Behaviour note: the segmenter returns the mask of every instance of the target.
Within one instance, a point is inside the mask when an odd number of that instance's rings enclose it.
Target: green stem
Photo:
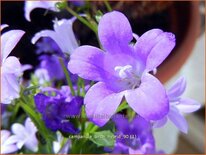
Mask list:
[[[99,127],[95,125],[90,131],[90,133],[92,133],[96,131]]]
[[[12,117],[11,118],[11,122],[14,122],[20,107],[19,104],[16,104],[14,108]]]
[[[38,117],[40,116],[36,114],[35,111],[26,104],[22,98],[21,101],[19,103],[22,109],[27,113],[34,123],[38,129],[38,130],[40,133],[44,138],[45,140],[46,138],[47,144],[49,144],[47,143],[51,141],[50,140],[49,137],[45,136],[48,134],[44,127],[44,125],[43,125],[40,117]],[[53,152],[52,149],[51,143],[50,142],[49,145],[46,145],[46,146],[48,153],[52,153]]]
[[[78,85],[77,94],[79,96],[80,96],[81,84],[81,79],[82,78],[78,77],[77,87]]]
[[[127,109],[127,114],[128,118],[130,121],[133,120],[134,117],[136,113],[134,112],[136,111],[134,111],[130,108]]]
[[[81,79],[82,81],[81,80],[82,92],[82,93],[84,97],[86,93],[85,88],[85,84],[83,79]]]
[[[104,0],[104,2],[106,6],[106,7],[109,12],[112,11],[112,7],[111,6],[107,0]]]
[[[128,108],[129,107],[125,99],[120,105],[117,110],[116,113],[117,113],[123,110]]]
[[[66,67],[62,58],[59,58],[59,61],[63,69],[64,73],[66,77],[67,82],[70,88],[72,95],[75,96],[75,93],[72,82],[71,83],[71,79],[68,71]]]
[[[79,15],[69,7],[67,5],[66,10],[78,19],[84,24],[88,27],[93,31],[94,31],[96,35],[97,33],[97,28],[95,27],[82,17]]]
[[[85,108],[83,105],[81,113],[81,134],[84,135],[85,129],[86,116],[85,112]]]

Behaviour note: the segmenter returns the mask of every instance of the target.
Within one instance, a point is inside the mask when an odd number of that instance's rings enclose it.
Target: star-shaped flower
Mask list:
[[[169,101],[164,87],[159,80],[149,73],[160,65],[171,52],[175,45],[175,37],[172,33],[164,32],[159,29],[153,29],[146,32],[140,37],[134,36],[137,40],[135,44],[131,43],[133,36],[132,30],[128,20],[121,12],[114,11],[104,15],[101,19],[98,26],[98,32],[99,38],[104,50],[99,49],[91,46],[82,46],[76,49],[72,55],[69,63],[68,64],[68,68],[73,74],[77,74],[84,79],[99,81],[99,82],[92,86],[87,93],[84,100],[87,115],[96,125],[103,126],[115,112],[124,97],[132,109],[142,117],[148,120],[158,120],[164,117],[169,112]],[[101,119],[97,115],[104,115],[105,117]]]
[[[188,132],[188,125],[186,120],[183,115],[183,113],[191,113],[197,111],[201,106],[201,104],[194,100],[189,98],[186,98],[182,97],[183,94],[186,88],[186,81],[184,77],[180,77],[171,87],[167,92],[170,104],[170,109],[168,115],[167,115],[162,119],[154,123],[154,127],[162,127],[166,123],[168,119],[171,120],[178,129],[183,132],[186,133]]]
[[[37,128],[36,127],[33,122],[32,122],[30,118],[27,118],[24,125],[18,123],[14,123],[11,128],[12,132],[15,135],[12,135],[12,138],[16,139],[17,143],[16,146],[17,144],[18,149],[20,149],[24,146],[28,149],[34,152],[36,152],[38,149],[38,141],[36,137]]]

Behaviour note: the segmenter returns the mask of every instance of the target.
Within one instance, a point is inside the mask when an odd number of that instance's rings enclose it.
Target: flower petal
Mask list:
[[[25,138],[24,134],[26,133],[25,127],[22,125],[18,123],[14,123],[12,126],[11,131],[12,129],[13,134],[14,134],[18,136],[19,136],[19,137],[24,139]]]
[[[39,40],[42,37],[49,37],[55,41],[62,51],[62,52],[70,54],[78,47],[78,44],[73,31],[73,23],[74,19],[73,18],[71,19],[63,19],[58,21],[54,21],[54,31],[50,30],[43,30],[35,34],[34,38],[33,36],[31,43],[32,42],[34,45],[38,39]]]
[[[34,44],[42,37],[48,37],[52,39],[59,45],[58,42],[59,42],[59,38],[56,34],[55,31],[49,30],[43,30],[35,34],[31,41],[33,45]]]
[[[174,34],[166,32],[165,31],[161,37],[160,41],[153,47],[150,53],[147,58],[146,67],[147,70],[150,71],[154,69],[160,65],[166,58],[170,53],[175,46],[176,42],[175,44],[175,38]]]
[[[66,103],[62,105],[60,110],[61,112],[60,116],[61,115],[63,117],[72,116],[70,117],[75,116],[76,116],[80,114],[81,108],[81,107],[83,104],[83,98],[81,97],[75,97],[69,102],[64,102]]]
[[[54,55],[48,56],[50,55],[41,55],[39,58],[40,61],[41,59],[40,68],[43,68],[47,70],[49,74],[50,78],[50,79],[55,80],[53,79],[59,80],[63,79],[65,76],[61,65],[59,61],[59,57]]]
[[[31,134],[31,138],[30,136],[25,143],[25,147],[30,150],[34,152],[38,151],[38,141],[34,133],[32,136]]]
[[[128,20],[125,16],[125,15],[117,11],[112,11],[112,12],[105,14],[100,20],[98,28],[98,33],[100,41],[106,51],[114,53],[117,52],[126,52],[128,51],[124,49],[129,47],[129,44],[133,37],[132,29]]]
[[[7,137],[7,139],[5,143],[3,144],[6,145],[11,145],[17,143],[19,141],[19,137],[15,135],[11,135],[10,137]]]
[[[45,110],[47,105],[47,101],[49,100],[49,96],[48,98],[46,95],[39,93],[35,96],[34,95],[34,99],[37,110],[41,113],[44,113]]]
[[[192,99],[184,98],[179,100],[179,104],[175,105],[175,106],[180,112],[187,113],[191,113],[197,111],[201,106],[201,104],[194,100]]]
[[[174,101],[178,100],[178,99],[184,92],[186,88],[186,79],[184,77],[180,77],[171,87],[167,92],[168,96],[170,101]]]
[[[8,145],[1,147],[1,154],[7,154],[16,152],[18,150],[17,146],[13,144],[14,145]]]
[[[161,31],[163,30],[157,29],[152,29],[143,34],[137,41],[135,45],[135,50],[137,54],[138,52],[140,56],[141,54],[142,59],[145,59],[146,63],[146,68],[149,72],[150,71],[154,69],[161,64],[170,53],[174,47],[175,45],[175,36],[171,33]]]
[[[3,64],[2,71],[4,73],[13,73],[17,76],[20,76],[22,73],[22,69],[21,65],[19,61],[16,57],[12,56],[10,56],[6,58]]]
[[[176,108],[172,107],[171,106],[170,111],[168,115],[168,118],[172,121],[177,128],[184,133],[187,133],[188,131],[188,126],[187,122],[184,117],[185,116],[182,116]]]
[[[160,36],[163,32],[162,30],[158,29],[153,29],[151,30],[150,30],[146,32],[141,36],[138,38],[136,43],[134,47],[135,47],[136,54],[137,53],[139,53],[142,57],[146,59],[154,46],[157,44],[160,38],[157,36]]]
[[[129,123],[127,119],[126,119],[124,115],[119,114],[115,114],[112,118],[112,119],[114,122],[116,126],[116,127],[118,130],[123,132],[124,134],[127,129],[129,125]]]
[[[24,34],[25,32],[21,30],[12,30],[10,31],[9,31],[5,33],[1,36],[1,53],[2,51],[1,56],[1,65],[4,61],[14,48]]]
[[[78,45],[75,35],[73,31],[73,23],[76,19],[77,18],[72,18],[70,19],[62,19],[58,21],[54,21],[54,29],[57,34],[60,35],[61,40],[59,40],[58,44],[61,48],[63,52],[66,52],[71,54],[78,46]]]
[[[58,122],[60,123],[58,129],[62,131],[62,132],[74,134],[78,134],[79,133],[79,129],[75,128],[73,124],[67,120],[65,121]]]
[[[68,154],[69,149],[71,146],[71,141],[69,138],[67,141],[59,151],[58,154]]]
[[[56,11],[58,11],[56,7],[55,8],[55,3],[59,2],[57,1],[25,1],[25,5],[24,9],[25,13],[24,15],[27,20],[30,21],[31,21],[30,17],[30,13],[33,12],[31,11],[37,8],[42,8],[51,10]]]
[[[166,124],[168,119],[166,118],[168,117],[163,117],[163,119],[156,121],[153,123],[153,128],[159,128],[165,125]]]
[[[35,134],[37,132],[37,128],[36,127],[30,118],[28,117],[25,121],[25,127],[27,132],[31,134]]]
[[[32,65],[28,64],[25,64],[21,66],[21,72],[28,71],[26,70],[31,70],[33,68]]]
[[[11,133],[7,130],[1,130],[1,142],[2,144],[7,140]]]
[[[55,154],[58,153],[59,149],[60,151],[61,146],[61,142],[54,141],[53,144],[53,150]]]
[[[77,48],[73,54],[71,56],[68,66],[69,71],[73,73],[73,74],[77,74],[81,77],[85,79],[97,81],[101,81],[103,78],[104,80],[105,74],[108,72],[104,70],[103,67],[104,52],[97,48],[90,46],[82,46],[78,48]]]
[[[133,118],[131,125],[132,123],[135,127],[135,129],[139,135],[147,132],[151,130],[151,123],[143,118],[139,116],[136,115],[134,119]]]
[[[3,90],[5,91],[1,91],[1,103],[8,104],[10,104],[12,100],[19,97],[20,87],[19,88],[19,83],[17,77],[13,74],[2,74],[1,79],[1,84],[2,90]]]
[[[87,93],[84,101],[86,108],[86,113],[88,118],[97,125],[100,126],[102,126],[106,124],[115,112],[121,101],[123,97],[123,93],[115,93],[106,86],[105,83],[99,82],[98,83],[91,87]]]
[[[157,79],[153,76],[147,73],[143,75],[141,79],[141,83],[140,87],[134,90],[130,90],[126,91],[125,96],[128,103],[132,108],[135,112],[136,112],[141,116],[147,120],[157,120],[161,119],[168,113],[169,109],[169,105],[168,98],[167,98],[165,90],[163,86],[158,79]]]
[[[0,28],[0,32],[1,31],[5,28],[9,26],[9,25],[6,24],[2,24]]]

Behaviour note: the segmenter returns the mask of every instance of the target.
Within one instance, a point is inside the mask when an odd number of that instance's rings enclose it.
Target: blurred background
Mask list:
[[[134,32],[139,35],[152,28],[159,28],[165,31],[173,32],[176,36],[177,45],[174,50],[166,60],[158,69],[157,74],[158,78],[168,87],[180,76],[184,76],[187,80],[187,88],[184,96],[195,99],[202,104],[202,108],[200,110],[193,114],[186,116],[190,127],[189,132],[187,135],[179,133],[177,129],[171,124],[166,125],[165,127],[154,131],[157,142],[157,147],[164,150],[168,153],[204,153],[205,139],[205,2],[203,1],[154,1],[131,1],[127,2],[123,1],[118,2],[110,2],[113,9],[121,11],[128,17]],[[70,14],[64,11],[57,13],[42,9],[35,9],[31,14],[31,22],[26,21],[24,17],[24,1],[1,1],[1,24],[7,24],[11,27],[5,29],[4,31],[10,29],[21,29],[27,32],[26,33],[20,42],[15,48],[11,54],[19,57],[22,64],[30,64],[36,67],[39,63],[38,59],[35,53],[36,47],[30,43],[31,39],[35,33],[43,29],[52,29],[53,24],[52,20],[56,17],[59,19],[64,18],[71,18]],[[74,25],[74,31],[81,44],[81,45],[86,44],[98,46],[95,36],[89,29],[77,21]],[[101,10],[104,14],[106,10],[104,2],[95,2],[85,3],[78,11],[80,12],[85,9],[94,16],[96,11]],[[27,73],[23,76],[28,80],[33,70],[25,72]],[[77,9],[77,7],[71,5],[72,9]]]

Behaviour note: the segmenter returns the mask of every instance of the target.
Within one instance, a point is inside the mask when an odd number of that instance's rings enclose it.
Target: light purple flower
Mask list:
[[[1,103],[8,104],[10,104],[12,100],[19,97],[19,92],[20,90],[18,78],[22,73],[22,67],[19,61],[16,57],[12,56],[8,56],[14,48],[24,34],[25,32],[21,30],[10,30],[2,35],[1,40],[1,57],[0,61],[1,67],[1,87],[3,91],[1,91]],[[6,25],[2,25],[1,28],[1,30],[6,27],[8,26]]]
[[[175,37],[172,33],[164,32],[159,29],[153,29],[145,33],[141,37],[137,38],[137,42],[133,45],[131,42],[133,35],[131,27],[128,20],[121,12],[114,11],[104,15],[99,22],[98,33],[100,41],[105,51],[99,49],[91,46],[82,46],[76,49],[74,53],[71,56],[70,62],[68,64],[68,68],[73,74],[77,74],[81,77],[89,80],[100,81],[90,88],[85,97],[86,112],[91,121],[100,126],[103,126],[115,112],[124,97],[134,111],[147,120],[159,120],[167,114],[169,109],[169,104],[165,89],[158,79],[148,73],[158,67],[170,53],[175,45]],[[106,116],[102,119],[96,118],[94,117],[100,114]]]
[[[49,74],[47,70],[43,68],[38,68],[40,69],[36,69],[34,73],[34,74],[38,79],[38,81],[40,85],[44,85],[45,83],[50,81],[51,80]]]
[[[196,101],[192,99],[181,97],[185,90],[186,86],[186,81],[184,77],[180,77],[167,92],[168,97],[170,102],[170,109],[168,115],[166,116],[162,119],[154,123],[154,127],[161,127],[166,123],[168,119],[173,122],[176,127],[181,131],[185,133],[189,132],[188,131],[188,126],[187,122],[182,114],[185,113],[191,113],[197,110],[201,107],[201,104]]]
[[[60,132],[57,132],[57,141],[54,141],[53,144],[53,149],[54,153],[63,154],[68,154],[69,149],[71,146],[71,141],[69,138],[66,143],[62,146],[64,138]]]
[[[54,31],[52,30],[43,30],[35,34],[35,35],[32,39],[32,43],[34,44],[42,37],[49,37],[55,41],[62,51],[64,53],[71,54],[78,46],[78,44],[74,34],[72,26],[73,26],[73,23],[76,18],[70,18],[72,19],[67,19],[55,20],[54,23]]]
[[[30,13],[33,12],[31,11],[37,8],[41,8],[50,10],[58,12],[56,11],[59,11],[55,6],[56,3],[60,1],[47,1],[43,0],[39,1],[31,1],[27,0],[25,1],[24,14],[25,18],[29,21],[31,21],[30,17]]]
[[[12,126],[12,131],[14,135],[10,136],[15,139],[16,139],[17,144],[16,144],[19,149],[20,149],[24,146],[28,149],[34,152],[36,152],[38,149],[38,142],[36,136],[37,129],[33,123],[30,118],[27,118],[24,125],[18,123],[14,123]]]
[[[1,130],[1,151],[0,153],[3,154],[13,153],[17,151],[18,149],[16,145],[16,141],[15,139],[11,137],[11,135],[10,131],[5,130]]]

